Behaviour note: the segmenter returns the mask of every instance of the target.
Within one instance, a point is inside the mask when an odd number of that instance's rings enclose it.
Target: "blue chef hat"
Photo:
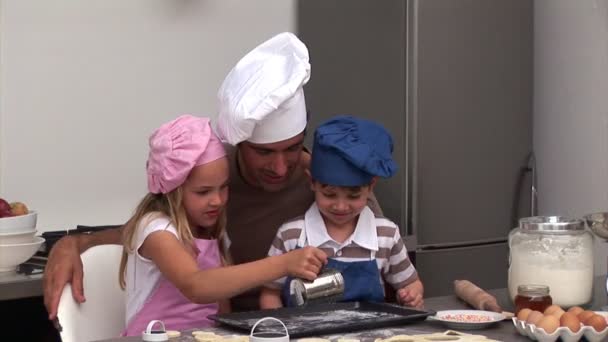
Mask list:
[[[373,122],[345,115],[346,116],[337,116],[320,125],[315,131],[311,165],[311,172],[314,179],[324,184],[339,186],[360,186],[369,184],[374,176],[388,178],[396,172],[397,166],[392,158],[393,142],[389,133],[381,126]]]

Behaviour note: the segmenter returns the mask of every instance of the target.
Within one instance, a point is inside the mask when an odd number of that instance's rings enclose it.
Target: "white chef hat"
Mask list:
[[[219,106],[217,133],[223,141],[235,145],[243,141],[249,141],[255,143],[273,143],[291,138],[304,131],[306,124],[306,109],[303,88],[310,78],[310,68],[308,51],[305,45],[292,33],[284,32],[273,37],[255,48],[241,59],[225,78],[218,92]]]

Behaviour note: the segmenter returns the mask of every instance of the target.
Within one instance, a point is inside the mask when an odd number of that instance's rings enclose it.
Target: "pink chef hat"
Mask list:
[[[183,115],[165,124],[153,132],[149,139],[150,150],[147,165],[148,188],[151,193],[168,193],[183,184],[190,172],[195,166],[208,163],[227,155],[222,144],[211,128],[209,119],[190,115]]]

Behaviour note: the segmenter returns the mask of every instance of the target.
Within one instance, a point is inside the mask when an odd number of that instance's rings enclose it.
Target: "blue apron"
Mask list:
[[[349,262],[340,261],[330,258],[325,268],[332,268],[341,272],[344,279],[345,290],[343,296],[339,301],[363,301],[384,302],[384,290],[382,285],[374,251],[371,251],[370,260]],[[296,306],[296,303],[290,292],[290,284],[293,277],[287,277],[282,289],[282,298],[284,306]],[[305,241],[304,230],[303,229],[297,246],[303,246]]]

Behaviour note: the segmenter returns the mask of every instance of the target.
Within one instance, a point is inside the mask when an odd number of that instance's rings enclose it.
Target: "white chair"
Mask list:
[[[84,272],[84,292],[87,302],[80,304],[74,301],[69,283],[64,289],[61,295],[57,315],[61,329],[60,335],[63,342],[76,342],[96,340],[118,337],[125,327],[125,292],[120,287],[118,281],[118,273],[122,251],[122,245],[101,245],[89,249],[81,255]]]

